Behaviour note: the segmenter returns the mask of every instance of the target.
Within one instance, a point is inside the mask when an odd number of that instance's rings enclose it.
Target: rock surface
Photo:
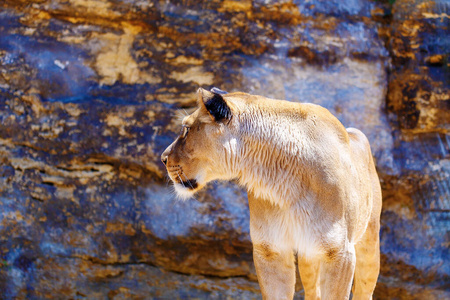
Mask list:
[[[0,6],[0,298],[135,299],[169,298],[260,299],[252,261],[246,193],[234,183],[215,183],[186,203],[176,200],[158,156],[178,133],[180,117],[195,108],[195,88],[216,86],[229,91],[243,91],[283,99],[321,104],[331,110],[345,125],[361,128],[369,137],[383,187],[383,205],[381,241],[382,261],[381,275],[375,294],[376,299],[449,299],[450,185],[450,116],[448,48],[449,2],[413,1],[204,1],[165,2],[74,0],[5,0]],[[295,297],[302,298],[301,284]]]

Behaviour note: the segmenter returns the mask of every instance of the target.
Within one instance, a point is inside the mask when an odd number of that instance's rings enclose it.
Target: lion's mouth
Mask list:
[[[190,190],[194,190],[197,189],[198,185],[197,181],[194,179],[188,179],[184,181],[180,181],[179,184],[183,185],[186,188]]]
[[[184,173],[181,167],[178,166],[170,168],[169,173],[170,176],[173,182],[176,184],[182,185],[185,188],[192,191],[198,188],[198,184],[196,179],[188,179],[188,178]]]
[[[188,178],[184,173],[179,170],[175,172],[169,172],[169,174],[171,178],[174,183],[174,188],[178,197],[182,199],[188,199],[192,197],[195,193],[199,187],[198,181],[195,179],[188,179]]]

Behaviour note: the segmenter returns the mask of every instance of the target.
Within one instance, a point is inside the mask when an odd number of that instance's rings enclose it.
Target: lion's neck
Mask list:
[[[266,114],[254,117],[250,120],[242,120],[240,128],[240,138],[237,144],[240,159],[237,161],[240,181],[259,198],[265,198],[277,204],[282,205],[294,201],[299,195],[304,190],[301,185],[303,181],[298,179],[301,174],[299,168],[301,164],[301,158],[305,149],[303,148],[305,138],[301,128],[301,123],[297,122],[292,122],[288,119],[277,116],[272,117]]]
[[[249,151],[253,156],[244,158],[241,164],[240,182],[253,192],[253,194],[259,198],[264,198],[274,203],[281,205],[294,201],[296,195],[298,198],[299,193],[302,189],[300,185],[301,183],[298,177],[298,172],[295,168],[298,164],[291,161],[297,158],[290,157],[283,151],[275,148],[273,152],[267,147],[262,147],[254,151]]]

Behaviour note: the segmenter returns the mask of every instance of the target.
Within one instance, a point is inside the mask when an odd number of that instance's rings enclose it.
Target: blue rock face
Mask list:
[[[0,5],[0,296],[7,299],[78,298],[257,298],[259,294],[252,260],[246,192],[235,183],[213,183],[189,201],[177,200],[158,157],[179,133],[181,116],[192,111],[196,104],[195,92],[198,86],[259,94],[278,99],[319,104],[329,109],[346,127],[358,127],[369,137],[383,188],[383,205],[381,239],[382,266],[375,299],[450,298],[445,288],[449,281],[450,179],[450,124],[448,53],[448,3],[423,1],[299,1],[164,1],[7,1]],[[304,297],[298,283],[296,298]]]

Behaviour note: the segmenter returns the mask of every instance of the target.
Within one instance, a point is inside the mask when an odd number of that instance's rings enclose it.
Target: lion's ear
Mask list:
[[[216,122],[220,122],[226,120],[230,120],[232,115],[231,110],[227,103],[224,99],[221,94],[208,91],[204,89],[200,88],[197,90],[198,96],[198,101],[200,105],[203,105],[210,115]]]

